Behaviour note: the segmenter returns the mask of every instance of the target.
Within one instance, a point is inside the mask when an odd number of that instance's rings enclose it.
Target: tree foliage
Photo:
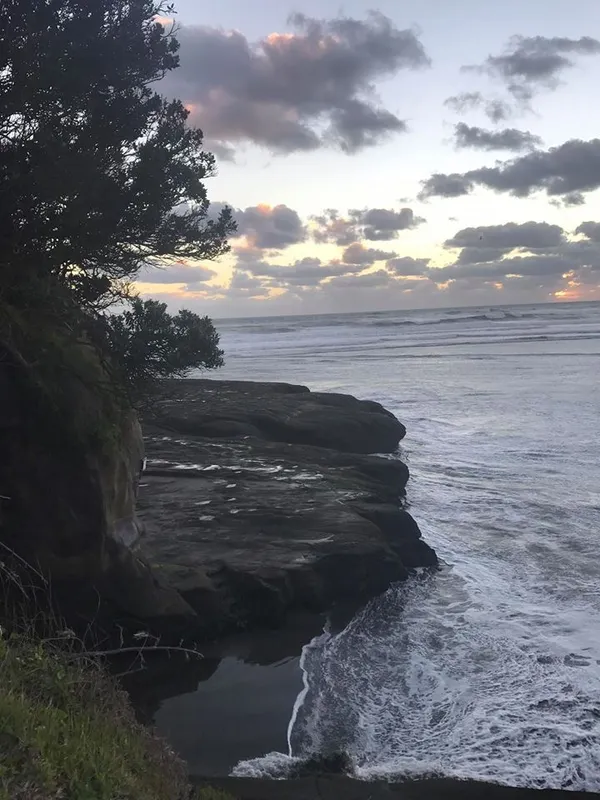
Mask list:
[[[138,393],[149,394],[163,378],[184,377],[193,369],[220,367],[223,363],[223,351],[219,349],[219,336],[209,318],[199,316],[188,310],[181,310],[175,317],[168,314],[166,304],[153,300],[144,301],[138,298],[132,301],[131,309],[110,318],[111,342],[114,359],[123,373],[124,381]]]
[[[0,18],[0,290],[5,295],[32,298],[31,284],[66,287],[78,304],[96,309],[110,301],[121,282],[133,279],[142,265],[172,259],[212,259],[227,251],[226,239],[235,228],[228,208],[211,220],[204,180],[214,173],[214,157],[202,149],[202,132],[185,124],[189,113],[180,101],[166,101],[156,90],[158,80],[178,65],[178,44],[172,33],[155,19],[172,11],[162,0],[3,0]]]

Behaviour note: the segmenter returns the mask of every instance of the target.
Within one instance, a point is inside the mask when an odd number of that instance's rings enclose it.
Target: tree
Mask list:
[[[164,378],[185,377],[193,369],[220,367],[223,363],[223,351],[219,349],[219,336],[209,318],[199,316],[188,310],[181,310],[175,317],[168,314],[166,304],[153,300],[142,300],[137,298],[132,301],[131,309],[108,318],[113,359],[133,393],[134,397],[147,394]]]
[[[110,302],[122,283],[133,279],[143,264],[185,259],[214,259],[228,250],[226,239],[236,228],[228,208],[211,220],[204,180],[214,173],[214,157],[202,149],[203,133],[187,125],[188,112],[180,101],[167,101],[155,91],[156,81],[178,65],[178,44],[172,32],[157,22],[155,17],[173,12],[162,0],[4,0],[0,17],[0,295],[32,303],[32,285],[41,286],[43,302],[54,285],[65,288],[80,306],[98,309]]]

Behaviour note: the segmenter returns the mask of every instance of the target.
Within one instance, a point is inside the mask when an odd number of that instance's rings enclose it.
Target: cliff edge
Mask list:
[[[395,451],[406,430],[382,405],[345,395],[314,393],[302,386],[210,380],[173,381],[169,398],[156,405],[144,421],[148,466],[140,484],[139,511],[146,532],[140,548],[163,581],[177,590],[196,613],[195,633],[213,637],[236,628],[282,624],[289,610],[325,611],[338,603],[364,601],[388,588],[393,582],[406,579],[414,568],[437,566],[436,554],[423,540],[417,524],[403,505],[409,470],[401,460],[371,454]]]

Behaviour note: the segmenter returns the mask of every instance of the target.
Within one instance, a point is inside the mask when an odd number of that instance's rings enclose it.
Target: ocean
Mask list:
[[[444,565],[439,574],[395,587],[361,611],[341,633],[322,632],[305,644],[277,711],[286,718],[286,738],[276,753],[236,750],[235,774],[283,776],[292,759],[340,748],[349,753],[361,778],[388,778],[435,773],[525,786],[600,790],[600,303],[558,304],[234,320],[218,322],[227,364],[214,378],[299,382],[315,390],[344,392],[383,403],[408,427],[400,454],[412,470],[407,492],[411,510]],[[253,705],[253,726],[269,725]]]

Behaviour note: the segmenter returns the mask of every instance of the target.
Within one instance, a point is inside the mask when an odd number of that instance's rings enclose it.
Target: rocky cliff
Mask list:
[[[393,452],[406,431],[395,417],[378,404],[343,395],[313,393],[300,386],[196,380],[174,383],[170,398],[157,405],[145,421],[148,466],[140,485],[139,506],[146,533],[141,546],[157,574],[181,594],[197,614],[196,632],[213,637],[233,628],[281,624],[290,610],[324,611],[339,603],[363,601],[387,589],[395,581],[406,579],[415,567],[433,567],[438,563],[434,551],[423,541],[418,526],[404,507],[405,488],[409,475],[406,465],[397,459],[368,454]]]
[[[0,343],[0,543],[2,561],[20,564],[19,558],[33,566],[48,582],[52,595],[75,626],[78,619],[86,626],[92,616],[113,615],[130,618],[167,617],[191,612],[175,590],[162,586],[146,564],[133,551],[141,530],[135,511],[138,477],[144,450],[141,430],[135,415],[112,396],[108,378],[94,349],[85,343],[64,341],[52,350],[52,358],[60,353],[60,361],[46,361],[42,369],[5,341]]]
[[[116,396],[97,352],[87,342],[64,339],[43,350],[35,362],[4,340],[0,348],[0,541],[3,556],[24,559],[45,577],[71,624],[100,618],[136,629],[142,624],[169,638],[218,636],[227,631],[260,625],[281,625],[290,610],[322,611],[344,601],[361,602],[407,576],[414,567],[436,565],[436,554],[423,542],[418,526],[403,506],[408,470],[401,461],[369,454],[393,452],[406,431],[382,406],[343,395],[311,393],[304,387],[275,384],[175,381],[168,399],[156,403],[144,422],[149,467],[139,483],[145,447],[137,418]]]

